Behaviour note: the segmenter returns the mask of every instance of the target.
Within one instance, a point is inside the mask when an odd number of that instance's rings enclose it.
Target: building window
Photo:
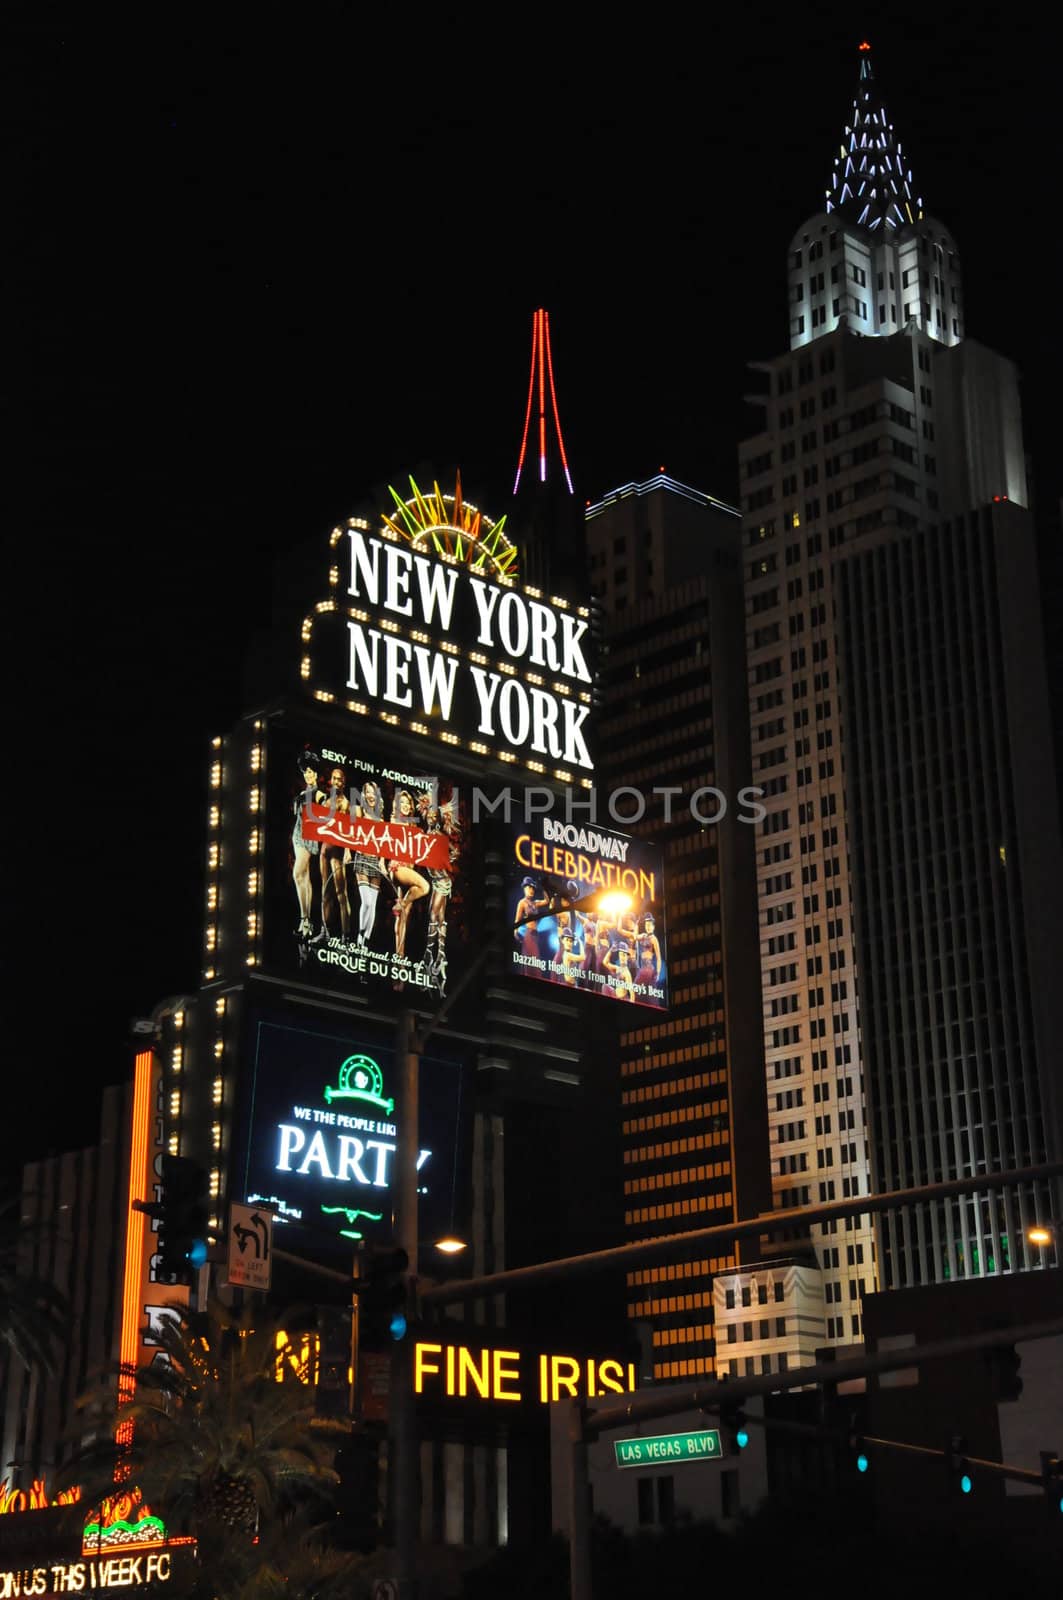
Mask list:
[[[654,1518],[654,1479],[646,1477],[637,1479],[638,1521],[640,1526],[649,1526],[653,1524]]]

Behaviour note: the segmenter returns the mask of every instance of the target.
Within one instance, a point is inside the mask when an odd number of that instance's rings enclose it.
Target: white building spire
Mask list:
[[[834,157],[832,180],[826,192],[826,213],[839,212],[845,220],[869,229],[899,230],[913,225],[924,217],[922,200],[914,190],[912,172],[881,99],[873,75],[870,43],[863,41],[859,47],[860,59],[859,82],[850,118]]]
[[[859,44],[860,78],[849,121],[835,153],[832,178],[822,211],[809,218],[791,239],[789,257],[790,345],[793,350],[841,327],[866,337],[887,337],[915,329],[945,346],[958,344],[964,335],[961,274],[955,243],[944,226],[925,212],[904,153],[883,105],[872,71],[869,43]]]

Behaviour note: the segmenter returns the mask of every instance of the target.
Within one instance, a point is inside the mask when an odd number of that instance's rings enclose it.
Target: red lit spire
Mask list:
[[[546,393],[548,385],[550,405],[561,463],[569,493],[573,490],[559,419],[554,381],[548,312],[539,308],[533,314],[532,352],[526,413],[513,493],[517,493],[526,458],[534,402],[536,406],[540,482],[546,482],[547,447],[546,443],[547,427]]]

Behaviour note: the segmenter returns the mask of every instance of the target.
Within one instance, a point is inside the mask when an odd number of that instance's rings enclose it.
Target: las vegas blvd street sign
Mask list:
[[[718,1459],[722,1454],[719,1430],[712,1429],[662,1436],[629,1438],[614,1441],[615,1464],[621,1468],[642,1467],[686,1461]]]

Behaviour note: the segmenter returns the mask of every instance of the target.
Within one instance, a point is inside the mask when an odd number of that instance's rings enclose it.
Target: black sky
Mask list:
[[[819,204],[856,86],[857,43],[867,28],[878,78],[928,209],[954,232],[964,265],[968,333],[1019,362],[1042,497],[1059,495],[1058,418],[1046,409],[1058,355],[1058,257],[1049,250],[1061,153],[1051,63],[1059,42],[1019,14],[893,5],[876,17],[831,4],[783,20],[764,12],[641,11],[626,25],[609,12],[435,16],[323,3],[306,7],[158,6],[102,19],[92,7],[62,21],[41,5],[4,13],[14,151],[8,206],[11,458],[25,503],[8,544],[17,730],[10,747],[9,1014],[26,1018],[39,1071],[24,1070],[24,1113],[4,1130],[7,1163],[94,1138],[98,1087],[127,1071],[127,1021],[198,977],[207,741],[241,712],[241,660],[294,545],[326,532],[372,490],[430,462],[448,489],[456,467],[493,516],[506,509],[523,416],[533,308],[550,308],[562,420],[580,496],[588,499],[659,468],[724,499],[737,498],[736,441],[759,427],[744,363],[786,348],[785,252],[792,232]],[[72,839],[40,847],[20,808],[58,790]]]

